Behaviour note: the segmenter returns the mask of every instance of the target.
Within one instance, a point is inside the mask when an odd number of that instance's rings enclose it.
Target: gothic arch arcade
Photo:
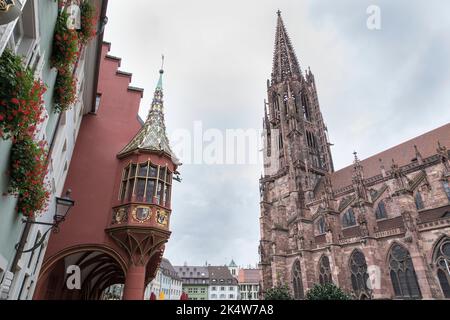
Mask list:
[[[34,299],[54,300],[52,299],[77,300],[95,300],[99,299],[103,290],[113,284],[123,284],[125,280],[126,268],[123,259],[115,252],[110,248],[93,245],[95,246],[85,246],[77,248],[72,248],[58,254],[43,265],[42,271],[37,289],[37,294]],[[75,266],[79,267],[80,275],[79,281],[80,289],[73,290],[73,288],[67,285],[68,281],[71,285],[75,286],[79,285],[68,278],[72,275],[77,276],[77,271],[69,266]]]

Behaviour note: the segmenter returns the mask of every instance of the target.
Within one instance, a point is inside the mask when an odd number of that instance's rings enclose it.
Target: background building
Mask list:
[[[54,31],[58,13],[58,1],[21,0],[15,2],[22,14],[15,20],[0,26],[0,56],[7,48],[22,57],[24,64],[32,70],[36,78],[41,79],[48,88],[44,97],[46,120],[39,128],[37,138],[47,141],[49,148],[49,171],[47,179],[50,185],[51,195],[48,210],[36,218],[36,222],[52,223],[55,209],[55,198],[65,195],[64,184],[83,115],[95,110],[96,102],[98,67],[102,38],[102,30],[105,20],[107,0],[92,0],[98,10],[96,36],[85,46],[80,46],[80,54],[73,71],[77,79],[76,93],[77,101],[65,112],[56,112],[53,100],[57,70],[50,65]],[[10,177],[4,174],[8,169],[11,146],[11,140],[0,140],[0,299],[31,299],[33,294],[47,245],[49,226],[22,223],[22,216],[16,210],[17,198],[6,194]],[[43,240],[42,245],[31,251],[22,253],[18,252],[28,249]],[[18,243],[20,250],[15,250]],[[0,11],[0,18],[4,13]]]
[[[183,292],[187,293],[190,300],[208,300],[208,289],[210,281],[209,276],[209,272],[208,267],[196,266],[188,266],[187,264],[183,266],[173,266],[178,275],[182,280],[182,288]]]
[[[239,269],[238,278],[240,297],[241,300],[258,300],[260,297],[260,286],[262,279],[261,269]]]
[[[180,300],[182,292],[182,281],[168,259],[163,258],[160,265],[158,269],[155,277],[147,286],[145,293],[144,299],[149,300],[151,296],[151,293],[154,293],[156,299],[160,299],[162,291],[165,300]]]
[[[208,266],[208,271],[209,275],[210,283],[208,298],[210,300],[239,300],[239,288],[238,283],[236,279],[231,273],[227,266]]]
[[[232,276],[236,278],[238,277],[238,272],[239,268],[236,264],[234,260],[232,259],[229,265],[228,264],[228,269],[229,269]]]
[[[450,144],[450,123],[361,161],[355,152],[353,165],[334,171],[326,127],[322,118],[314,77],[310,70],[302,72],[279,11],[278,18],[272,76],[268,84],[268,102],[263,123],[265,131],[264,164],[264,175],[260,181],[261,195],[261,233],[260,254],[264,289],[281,284],[288,284],[297,300],[304,298],[305,292],[316,283],[334,283],[357,298],[435,299],[450,298],[450,175],[449,148]],[[372,284],[368,287],[368,278]]]

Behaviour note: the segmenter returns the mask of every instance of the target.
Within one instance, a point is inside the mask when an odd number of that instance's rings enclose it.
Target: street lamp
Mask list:
[[[16,0],[0,0],[0,25],[4,25],[9,23],[11,22],[20,16],[21,12],[19,5]]]
[[[59,232],[59,224],[64,221],[68,213],[75,203],[70,197],[71,190],[69,188],[64,197],[56,197],[56,206],[55,213],[53,217],[53,223],[40,222],[34,221],[30,219],[22,219],[23,223],[26,223],[25,229],[28,229],[34,224],[50,226],[50,227],[32,248],[24,250],[26,239],[22,239],[15,247],[18,252],[21,253],[31,252],[35,250],[40,247],[43,243],[47,235],[52,229],[54,233]]]
[[[69,188],[66,193],[65,197],[61,198],[60,197],[56,197],[56,209],[54,217],[55,227],[57,228],[59,224],[60,223],[65,220],[65,218],[67,215],[69,211],[74,205],[75,202],[70,197],[71,190]]]

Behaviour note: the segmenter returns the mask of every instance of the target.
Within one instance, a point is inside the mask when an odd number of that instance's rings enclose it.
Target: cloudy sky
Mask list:
[[[266,90],[266,79],[270,76],[276,21],[276,12],[279,8],[303,69],[309,66],[315,75],[322,112],[329,129],[336,169],[351,164],[354,149],[364,158],[449,122],[450,116],[450,27],[450,2],[441,0],[417,1],[405,0],[276,0],[215,1],[207,0],[180,1],[176,0],[138,0],[126,1],[110,0],[105,40],[112,42],[111,54],[122,57],[122,70],[133,73],[133,85],[145,88],[140,114],[145,119],[156,82],[162,53],[166,56],[164,82],[166,119],[169,135],[178,129],[194,130],[194,121],[201,121],[204,129],[260,129]],[[171,228],[173,233],[166,250],[166,257],[176,264],[228,263],[232,258],[240,265],[256,264],[258,260],[257,248],[259,239],[259,193],[258,180],[261,173],[261,165],[219,165],[191,164],[180,167],[183,182],[174,186]],[[368,30],[366,23],[368,16],[366,10],[371,4],[381,8],[381,30]]]

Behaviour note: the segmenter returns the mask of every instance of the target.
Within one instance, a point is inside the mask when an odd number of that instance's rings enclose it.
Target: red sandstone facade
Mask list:
[[[143,124],[137,119],[143,89],[130,87],[131,74],[119,70],[121,59],[109,55],[110,44],[104,43],[103,47],[98,90],[100,102],[96,113],[87,115],[83,119],[66,181],[65,188],[71,190],[75,205],[58,233],[51,236],[36,291],[35,299],[99,299],[103,290],[112,284],[125,283],[123,299],[143,299],[145,287],[154,277],[169,236],[170,200],[172,176],[177,170],[176,158],[166,149],[156,147],[148,128],[152,126],[152,116]],[[68,265],[80,266],[81,273],[81,290],[69,290],[66,285]],[[155,94],[154,103],[158,108],[156,118],[164,126],[161,79]]]
[[[264,176],[261,180],[261,234],[260,253],[263,276],[263,290],[284,283],[289,285],[296,299],[303,299],[307,290],[317,283],[332,282],[359,299],[395,298],[400,299],[435,299],[450,298],[450,165],[448,147],[450,143],[450,123],[444,126],[362,161],[355,156],[353,165],[335,172],[317,95],[314,77],[310,70],[303,75],[279,13],[272,78],[268,85],[268,100],[264,123],[266,143],[264,150]]]

